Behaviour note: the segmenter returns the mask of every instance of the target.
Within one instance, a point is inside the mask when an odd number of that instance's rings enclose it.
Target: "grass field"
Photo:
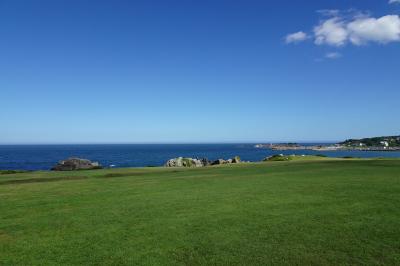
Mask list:
[[[0,174],[0,265],[224,265],[400,265],[400,160],[308,159],[285,162],[272,162],[193,169],[167,169],[159,168],[117,169],[53,173],[47,172]]]

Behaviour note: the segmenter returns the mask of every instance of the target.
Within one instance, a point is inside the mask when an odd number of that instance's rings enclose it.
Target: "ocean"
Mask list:
[[[0,170],[48,170],[59,161],[71,157],[78,157],[100,162],[105,167],[135,167],[162,166],[168,159],[181,156],[186,157],[201,158],[206,157],[211,160],[215,160],[220,158],[227,159],[238,155],[245,161],[259,161],[268,156],[275,154],[283,154],[287,155],[294,154],[301,155],[322,154],[332,157],[338,157],[349,156],[366,158],[381,157],[396,157],[400,158],[400,152],[371,152],[349,151],[333,151],[317,152],[308,150],[286,151],[274,151],[267,149],[259,149],[254,147],[255,144],[124,144],[118,145],[110,144],[108,145],[0,145]]]

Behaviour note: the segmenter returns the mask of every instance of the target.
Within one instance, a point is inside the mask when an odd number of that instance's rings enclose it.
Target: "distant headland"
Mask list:
[[[289,150],[302,150],[325,151],[347,151],[351,150],[356,151],[400,151],[400,135],[398,136],[388,136],[376,137],[357,139],[349,139],[335,144],[325,145],[303,145],[296,143],[289,143],[267,144],[256,144],[255,147],[258,148],[263,148],[282,151]]]

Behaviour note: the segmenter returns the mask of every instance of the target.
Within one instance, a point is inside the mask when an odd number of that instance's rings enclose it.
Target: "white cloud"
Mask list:
[[[345,44],[348,37],[348,32],[347,32],[345,23],[338,18],[339,17],[334,17],[322,22],[322,23],[314,28],[315,44],[319,45],[326,44],[336,46],[341,46]]]
[[[302,31],[292,34],[286,35],[286,42],[289,43],[303,41],[308,38],[313,38],[316,45],[326,45],[340,47],[350,43],[357,46],[369,43],[375,43],[386,44],[392,42],[400,42],[400,15],[388,15],[377,18],[371,17],[371,15],[367,13],[362,13],[353,10],[341,12],[334,10],[325,10],[318,12],[324,15],[324,19],[313,29],[313,33],[309,35]],[[400,0],[391,0],[396,1],[400,2]]]
[[[385,44],[391,42],[400,41],[400,17],[397,15],[388,15],[377,19],[375,18],[360,18],[350,22],[347,26],[347,30],[349,35],[349,41],[355,45],[359,45],[364,44],[370,42],[376,42]]]
[[[393,4],[400,3],[400,0],[389,0],[389,4]]]
[[[337,52],[329,52],[331,53],[327,53],[325,56],[326,58],[331,59],[337,59],[343,56],[341,55],[343,54],[341,54]]]
[[[295,43],[303,41],[307,39],[308,37],[308,35],[304,32],[300,31],[295,33],[289,34],[287,35],[285,39],[286,43]]]

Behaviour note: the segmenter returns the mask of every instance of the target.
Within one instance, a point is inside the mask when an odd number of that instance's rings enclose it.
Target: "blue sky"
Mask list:
[[[313,141],[341,140],[352,137],[399,134],[400,98],[400,30],[399,25],[400,3],[389,3],[385,0],[348,1],[342,0],[280,2],[276,1],[82,1],[2,0],[0,6],[0,143],[139,143]]]

